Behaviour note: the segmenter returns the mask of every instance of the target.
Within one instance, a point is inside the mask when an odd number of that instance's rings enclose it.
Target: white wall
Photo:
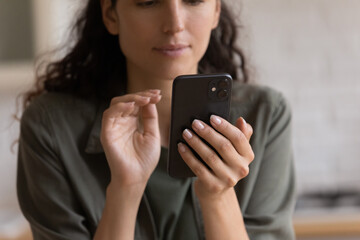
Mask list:
[[[248,37],[253,64],[257,70],[258,82],[271,86],[282,91],[292,104],[294,120],[294,143],[299,191],[326,190],[336,190],[340,188],[360,188],[360,71],[360,0],[244,0],[244,25],[248,26]]]
[[[64,43],[69,33],[69,27],[78,14],[79,6],[85,1],[61,0],[32,0],[33,2],[34,21],[35,29],[35,35],[36,39],[35,44],[35,50],[37,54],[43,53],[58,46]]]
[[[30,64],[16,64],[14,65],[0,66],[0,139],[0,150],[1,154],[0,165],[0,238],[5,237],[16,237],[20,229],[26,228],[27,224],[19,210],[16,194],[16,190],[15,186],[16,180],[16,161],[17,145],[12,144],[17,140],[19,132],[19,122],[12,117],[16,112],[16,97],[18,93],[29,87],[29,83],[32,76],[32,69]]]

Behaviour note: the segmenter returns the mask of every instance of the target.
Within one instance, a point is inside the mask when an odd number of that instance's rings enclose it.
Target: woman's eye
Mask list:
[[[149,7],[153,6],[158,2],[156,1],[155,1],[151,0],[153,1],[148,1],[138,2],[136,5],[140,7]]]
[[[205,1],[203,0],[186,0],[184,1],[191,5],[195,6],[200,4],[201,3]]]

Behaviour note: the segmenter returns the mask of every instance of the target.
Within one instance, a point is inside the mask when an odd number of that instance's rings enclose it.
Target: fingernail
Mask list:
[[[178,143],[178,147],[180,151],[180,152],[184,153],[186,150],[183,143]]]
[[[160,94],[161,92],[161,90],[159,89],[151,89],[148,91],[156,94]]]
[[[247,126],[247,124],[244,118],[242,117],[241,116],[242,121],[245,126]]]
[[[193,123],[195,127],[195,128],[199,130],[204,129],[204,125],[198,120],[195,119],[193,122]]]
[[[218,117],[214,115],[211,115],[210,119],[213,123],[218,125],[221,124],[221,119]]]
[[[184,136],[188,139],[192,138],[192,136],[191,132],[187,129],[185,129],[183,133],[184,133]]]

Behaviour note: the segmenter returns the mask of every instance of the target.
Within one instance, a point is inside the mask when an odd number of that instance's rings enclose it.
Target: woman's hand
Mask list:
[[[135,93],[113,98],[109,108],[103,112],[101,135],[101,140],[111,171],[111,180],[122,186],[132,187],[137,185],[144,186],[157,165],[160,155],[160,149],[161,149],[157,110],[155,104],[161,100],[160,90],[147,90],[147,91]]]
[[[189,145],[201,158],[210,168],[209,170],[200,160],[198,160],[186,145],[181,143],[179,145],[179,152],[184,160],[198,178],[195,183],[195,191],[199,199],[215,199],[222,196],[228,190],[233,188],[237,182],[247,176],[249,172],[249,164],[254,160],[254,154],[250,145],[249,141],[253,131],[251,126],[242,118],[237,119],[236,127],[221,117],[215,116],[211,116],[210,121],[212,127],[199,120],[193,120],[192,127],[196,134],[187,129],[182,133],[185,140]],[[198,137],[199,136],[209,143],[219,153],[220,157]]]

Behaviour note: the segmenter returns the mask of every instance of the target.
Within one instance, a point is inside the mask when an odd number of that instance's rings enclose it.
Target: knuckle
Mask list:
[[[218,162],[218,157],[216,153],[214,152],[209,153],[205,158],[205,160],[209,165],[213,166],[217,164]]]
[[[240,176],[243,178],[247,176],[248,176],[249,172],[249,168],[246,164],[246,166],[243,165],[240,169]]]
[[[252,162],[255,158],[255,153],[251,150],[249,153],[250,162]]]
[[[228,140],[226,141],[222,144],[221,143],[220,150],[222,152],[229,152],[232,148],[233,147],[232,143]]]
[[[115,97],[111,99],[110,106],[115,104],[119,102],[121,98],[119,97]]]
[[[197,137],[196,136],[194,137],[194,134],[195,133],[191,132],[193,135],[193,137],[188,140],[190,142],[192,142],[190,143],[194,146],[201,144],[201,140]]]
[[[116,98],[112,98],[110,102],[110,105],[114,105],[116,101]]]
[[[108,109],[110,110],[123,111],[125,107],[126,103],[122,102],[118,102],[116,103],[110,108]]]
[[[103,117],[106,117],[109,113],[109,109],[106,109],[103,113]]]
[[[233,177],[229,177],[231,176],[227,177],[226,182],[226,186],[228,187],[232,187],[236,185],[238,181],[238,180]]]
[[[107,119],[110,118],[111,114],[111,109],[109,108],[107,109],[103,112],[102,117],[103,119]]]
[[[193,170],[195,175],[199,177],[203,175],[204,175],[205,171],[205,170],[204,166],[200,165],[195,167],[194,168]]]
[[[222,186],[220,184],[214,183],[210,185],[209,188],[210,191],[216,193],[222,191]]]

